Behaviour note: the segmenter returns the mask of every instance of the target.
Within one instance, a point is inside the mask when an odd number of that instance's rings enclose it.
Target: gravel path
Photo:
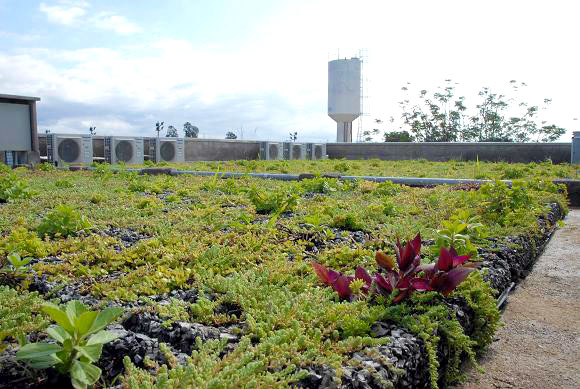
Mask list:
[[[499,388],[580,388],[580,209],[572,209],[565,220],[566,226],[557,231],[529,275],[509,297],[507,306],[503,315],[504,327],[500,329],[496,335],[496,340],[480,362],[486,373],[480,374],[473,371],[469,371],[467,383],[461,387],[464,389]]]

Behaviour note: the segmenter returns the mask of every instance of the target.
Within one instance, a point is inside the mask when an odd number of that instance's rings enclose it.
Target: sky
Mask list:
[[[374,119],[383,119],[381,130],[388,128],[388,117],[401,117],[397,102],[404,98],[402,86],[433,91],[451,78],[468,104],[476,101],[477,93],[484,85],[499,93],[507,92],[510,80],[523,81],[528,85],[519,97],[535,105],[550,97],[552,104],[542,118],[569,130],[560,140],[569,142],[573,131],[580,131],[578,95],[580,91],[579,2],[575,0],[526,1],[512,0],[427,1],[215,0],[0,0],[0,93],[41,97],[38,107],[39,131],[49,129],[54,133],[87,133],[90,126],[96,126],[99,135],[155,136],[155,122],[162,121],[181,130],[186,120],[200,128],[200,138],[223,138],[228,130],[244,139],[287,140],[289,132],[298,131],[298,142],[335,141],[336,125],[327,115],[328,60],[364,53],[363,75],[365,79],[363,129],[377,128]]]

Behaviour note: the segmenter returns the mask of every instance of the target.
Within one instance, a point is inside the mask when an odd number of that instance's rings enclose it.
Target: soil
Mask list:
[[[479,362],[486,372],[482,375],[471,369],[468,374],[467,382],[461,389],[504,388],[580,388],[580,209],[571,209],[565,220],[566,226],[556,232],[529,276],[521,282],[509,297],[507,306],[503,315],[504,327],[500,329],[496,335],[496,340]]]

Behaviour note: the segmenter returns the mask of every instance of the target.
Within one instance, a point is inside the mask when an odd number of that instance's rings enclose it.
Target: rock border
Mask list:
[[[377,337],[390,337],[390,343],[376,347],[369,347],[352,355],[351,360],[356,362],[342,366],[343,374],[340,381],[332,368],[325,366],[314,366],[308,369],[308,376],[296,384],[295,388],[322,389],[355,388],[360,389],[383,388],[389,387],[389,382],[396,388],[430,388],[429,363],[423,340],[404,329],[393,324],[379,321],[372,325],[372,336]],[[481,269],[485,271],[484,279],[490,282],[499,297],[528,275],[531,269],[543,251],[557,227],[557,221],[562,219],[564,215],[563,210],[558,203],[549,204],[551,211],[537,220],[540,234],[531,238],[523,236],[509,237],[488,249],[480,250],[480,256],[484,259]],[[447,302],[456,315],[466,334],[471,335],[474,331],[473,323],[475,314],[465,302],[456,299]],[[440,386],[444,385],[444,373],[450,357],[447,343],[442,339],[438,344],[437,354],[440,366],[439,368]],[[501,244],[506,241],[519,245],[514,248]]]

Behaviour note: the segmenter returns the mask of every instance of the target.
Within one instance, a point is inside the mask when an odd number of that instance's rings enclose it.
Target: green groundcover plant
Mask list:
[[[83,304],[77,301],[70,301],[64,309],[52,303],[45,303],[41,309],[52,318],[58,325],[50,326],[47,330],[48,335],[57,343],[32,343],[24,345],[16,354],[17,359],[25,362],[32,368],[42,369],[54,367],[62,374],[70,374],[72,385],[78,389],[83,389],[95,383],[101,375],[101,371],[95,364],[100,358],[103,345],[117,338],[115,333],[103,329],[123,313],[123,309],[112,307],[99,312],[90,310]]]
[[[376,337],[372,330],[376,321],[389,321],[422,339],[429,357],[429,375],[433,387],[460,381],[462,355],[471,357],[491,343],[500,318],[493,291],[472,264],[477,263],[474,250],[490,250],[517,235],[533,243],[540,232],[537,221],[551,210],[546,205],[557,201],[566,212],[566,198],[560,187],[551,183],[553,177],[574,176],[571,167],[544,162],[522,166],[503,163],[481,163],[478,171],[491,179],[500,178],[508,168],[516,168],[526,174],[519,190],[491,182],[489,189],[456,190],[452,187],[414,188],[393,184],[325,178],[295,182],[241,178],[178,176],[136,176],[126,170],[115,173],[109,165],[99,164],[98,171],[76,172],[15,169],[12,173],[37,195],[0,204],[0,284],[13,285],[0,325],[6,335],[2,345],[15,349],[18,329],[27,334],[42,332],[48,323],[39,306],[45,301],[37,295],[30,309],[16,301],[20,295],[24,304],[32,300],[23,287],[36,275],[59,287],[71,285],[79,288],[79,293],[98,301],[98,306],[145,304],[139,308],[158,316],[167,326],[180,322],[229,327],[240,337],[238,342],[196,341],[191,359],[180,365],[168,347],[162,350],[169,361],[165,367],[147,363],[147,370],[128,362],[119,382],[128,387],[285,387],[296,385],[312,368],[329,367],[337,372],[337,385],[342,367],[355,365],[354,353],[374,353],[377,346],[390,342],[387,337]],[[322,161],[236,161],[171,165],[209,171],[249,171],[331,173],[347,167],[349,175],[465,177],[476,171],[474,163],[463,161],[440,163],[425,161]],[[343,276],[337,285],[341,294],[321,283],[311,265],[313,261]],[[451,306],[458,301],[472,310],[473,333],[465,333]],[[75,359],[56,350],[46,353],[61,359],[52,366],[72,373],[74,360],[92,365],[77,349]],[[7,257],[13,253],[33,259],[16,278]],[[195,292],[195,301],[172,297],[169,302],[150,298],[183,290]],[[46,344],[72,350],[72,336],[69,344],[50,337]],[[443,366],[437,352],[442,343],[449,353]],[[47,218],[60,204],[69,208],[59,216]],[[46,221],[57,226],[41,232],[35,228]],[[71,188],[56,187],[55,181],[69,181]],[[83,337],[77,346],[85,347],[93,334]],[[398,236],[410,243],[390,245]],[[92,368],[87,368],[86,383],[92,381]],[[420,246],[412,241],[418,231],[422,240]],[[250,197],[253,190],[260,192],[260,199]],[[90,223],[78,223],[83,214]]]

